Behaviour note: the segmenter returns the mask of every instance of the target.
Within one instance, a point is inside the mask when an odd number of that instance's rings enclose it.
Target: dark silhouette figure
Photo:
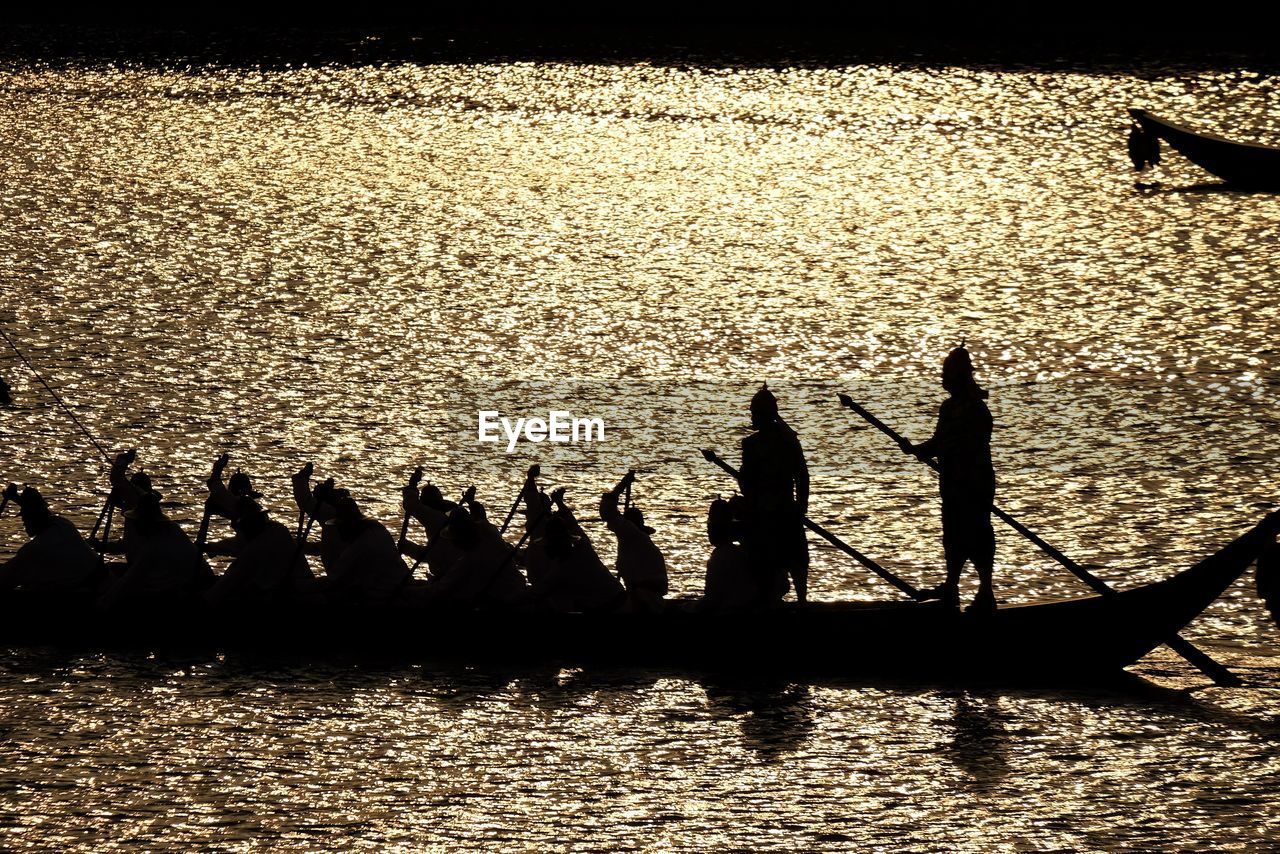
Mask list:
[[[664,555],[651,538],[654,529],[645,525],[643,514],[635,504],[629,504],[625,509],[619,510],[619,499],[629,489],[635,478],[635,470],[630,470],[612,491],[602,494],[600,509],[601,518],[617,539],[616,572],[626,588],[628,612],[655,613],[662,611],[663,599],[668,591],[668,575]]]
[[[113,496],[125,513],[124,531],[120,545],[126,560],[123,572],[110,580],[102,596],[102,604],[107,607],[121,606],[146,608],[185,604],[212,580],[212,573],[181,526],[167,517],[161,505],[161,495],[152,487],[151,478],[142,471],[127,477],[128,468],[136,458],[133,450],[118,454],[110,469],[110,482]],[[111,545],[103,543],[104,551]]]
[[[401,557],[396,538],[382,523],[365,516],[347,490],[329,487],[312,490],[309,481],[313,468],[310,463],[293,476],[293,491],[298,507],[307,516],[323,523],[319,552],[326,575],[325,593],[332,601],[348,604],[388,603],[399,594],[409,581],[409,568]]]
[[[234,559],[206,594],[208,603],[221,607],[250,607],[282,602],[310,591],[316,582],[307,562],[296,554],[296,539],[287,526],[271,518],[259,502],[262,494],[254,490],[249,476],[237,470],[225,484],[222,476],[230,458],[224,454],[215,462],[207,484],[209,492],[205,511],[230,520],[233,536],[207,544],[203,551],[212,556],[229,556]]]
[[[746,551],[739,542],[739,526],[733,506],[734,501],[741,505],[741,497],[731,501],[718,499],[712,503],[707,516],[707,534],[713,550],[708,560],[701,609],[708,613],[735,613],[749,610],[760,604],[761,596],[758,575],[754,571]]]
[[[545,607],[562,612],[598,612],[615,610],[625,602],[626,594],[622,585],[604,565],[589,538],[564,500],[564,488],[556,489],[548,500],[531,480],[525,487],[526,521],[530,534],[525,561],[533,594]]]
[[[253,497],[243,496],[237,500],[231,519],[234,536],[207,545],[206,553],[211,555],[232,556],[232,562],[206,593],[206,599],[211,605],[230,608],[263,606],[279,603],[305,591],[314,580],[306,561],[294,560],[296,540],[288,527],[270,517]]]
[[[11,388],[4,379],[0,376],[0,406],[11,406],[13,402],[11,394]]]
[[[74,524],[62,516],[52,513],[45,500],[36,488],[27,486],[20,492],[15,484],[9,484],[4,493],[5,498],[19,506],[21,519],[30,540],[20,548],[14,556],[0,565],[0,592],[16,588],[39,594],[61,595],[71,593],[88,593],[94,585],[99,559]]]
[[[402,553],[427,566],[430,581],[443,580],[463,556],[463,552],[456,540],[442,536],[451,514],[459,505],[445,498],[437,486],[430,482],[418,489],[421,476],[421,469],[415,471],[408,484],[402,492],[402,504],[407,515],[421,524],[426,536],[426,544],[419,544],[406,537],[400,545]]]
[[[943,536],[947,575],[944,583],[921,594],[921,599],[938,598],[951,605],[958,605],[958,584],[965,562],[972,562],[978,572],[980,587],[971,609],[981,611],[995,610],[996,604],[992,581],[995,544],[991,515],[995,491],[995,478],[990,449],[993,420],[985,401],[988,393],[976,383],[970,355],[962,344],[945,358],[942,371],[942,385],[950,396],[941,406],[935,432],[929,440],[916,446],[903,440],[902,450],[925,460],[936,457],[939,465]]]
[[[788,575],[794,584],[798,601],[806,602],[809,558],[804,525],[809,495],[809,473],[798,436],[779,416],[777,400],[765,385],[751,400],[751,422],[755,432],[743,439],[739,483],[745,502],[746,515],[743,544],[759,574],[762,597],[779,601],[788,591]]]
[[[459,505],[444,500],[438,489],[429,484],[420,491],[416,488],[422,474],[419,468],[403,491],[404,506],[407,513],[421,522],[430,539],[424,547],[405,539],[402,552],[428,563],[431,575],[424,584],[415,583],[415,599],[429,604],[468,608],[518,608],[527,604],[529,597],[528,585],[516,564],[513,547],[504,540],[498,528],[489,520],[484,505],[475,499],[475,486],[469,487]]]
[[[229,461],[229,455],[223,454],[214,463],[210,476],[206,482],[209,492],[209,505],[214,513],[229,520],[234,520],[237,516],[240,499],[247,497],[258,502],[264,495],[254,489],[250,477],[242,471],[236,471],[225,483],[222,476]]]

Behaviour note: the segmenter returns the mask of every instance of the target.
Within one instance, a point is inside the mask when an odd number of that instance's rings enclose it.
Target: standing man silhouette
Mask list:
[[[743,544],[758,574],[762,596],[766,602],[779,602],[789,589],[788,575],[794,584],[798,602],[807,602],[807,582],[809,559],[804,524],[809,496],[809,473],[798,435],[780,418],[776,396],[765,385],[753,396],[750,406],[753,433],[743,439],[739,481],[748,517],[743,536]]]
[[[989,394],[976,383],[970,355],[962,343],[945,358],[942,370],[942,385],[950,396],[941,406],[935,431],[930,439],[918,445],[903,440],[902,450],[925,460],[936,457],[939,463],[943,541],[947,575],[944,583],[921,594],[920,599],[940,599],[953,607],[958,606],[958,584],[965,562],[972,562],[979,576],[979,591],[969,610],[979,612],[995,611],[996,605],[992,579],[995,545],[991,516],[995,490],[995,478],[990,449],[993,420],[985,401]]]

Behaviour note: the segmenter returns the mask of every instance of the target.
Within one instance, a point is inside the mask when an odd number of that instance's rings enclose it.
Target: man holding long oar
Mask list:
[[[743,544],[761,575],[761,591],[768,598],[782,599],[788,589],[788,574],[794,583],[797,601],[806,602],[809,558],[804,525],[809,495],[809,473],[798,435],[780,418],[777,399],[764,385],[753,397],[750,404],[751,424],[755,431],[742,440],[742,463],[738,479],[749,517]]]
[[[985,401],[988,393],[976,383],[970,355],[962,343],[945,358],[942,370],[942,385],[950,396],[941,406],[935,432],[927,442],[915,445],[904,439],[899,443],[902,450],[925,461],[936,456],[939,464],[943,542],[947,574],[943,584],[921,593],[920,599],[940,599],[952,606],[958,605],[958,584],[965,562],[972,562],[979,576],[979,591],[969,610],[977,612],[994,612],[996,605],[992,580],[995,546],[991,515],[995,491],[995,478],[990,449],[993,420]]]

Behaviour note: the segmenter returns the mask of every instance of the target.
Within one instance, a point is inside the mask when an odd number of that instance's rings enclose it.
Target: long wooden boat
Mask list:
[[[1218,136],[1193,131],[1185,127],[1162,120],[1141,109],[1129,109],[1130,115],[1146,133],[1164,141],[1195,164],[1227,182],[1241,187],[1280,190],[1280,147],[1233,141]]]
[[[1245,572],[1280,527],[1280,516],[1273,516],[1198,564],[1164,581],[1109,595],[1002,608],[986,616],[965,614],[934,603],[823,603],[752,614],[708,615],[693,607],[672,606],[663,615],[452,612],[325,607],[236,614],[197,612],[158,614],[103,613],[86,606],[76,610],[13,597],[0,604],[0,644],[68,646],[91,649],[130,647],[317,656],[369,655],[423,661],[521,664],[608,665],[710,670],[734,669],[794,675],[955,680],[986,679],[1038,682],[1074,681],[1118,674],[1178,632]]]

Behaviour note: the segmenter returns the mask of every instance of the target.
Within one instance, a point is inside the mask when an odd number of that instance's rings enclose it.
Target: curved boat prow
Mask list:
[[[1128,113],[1141,129],[1142,133],[1164,141],[1192,162],[1229,183],[1245,187],[1275,190],[1280,188],[1280,148],[1256,143],[1240,142],[1198,131],[1160,119],[1143,109],[1129,108]]]

